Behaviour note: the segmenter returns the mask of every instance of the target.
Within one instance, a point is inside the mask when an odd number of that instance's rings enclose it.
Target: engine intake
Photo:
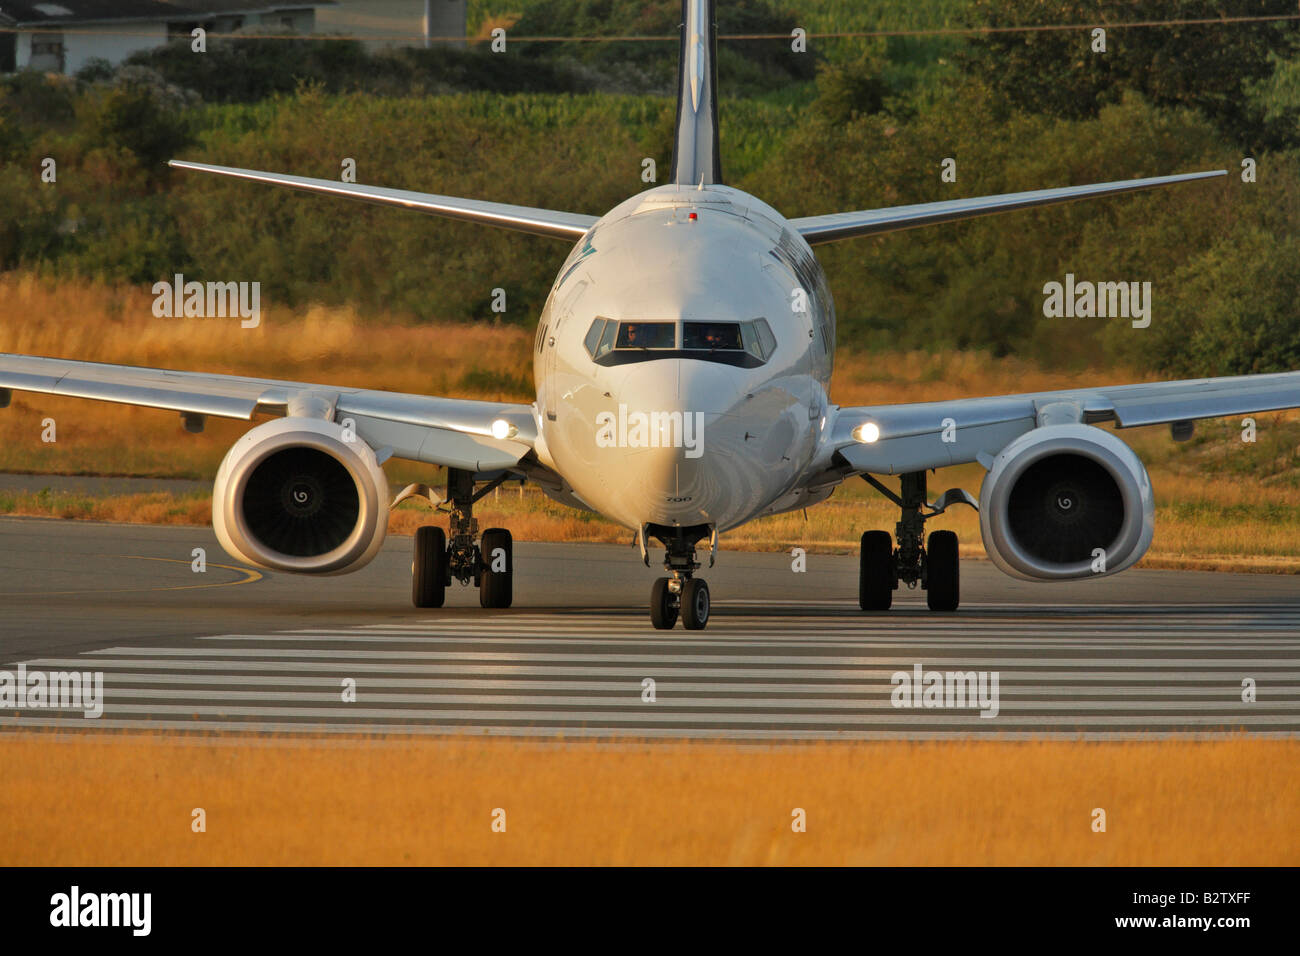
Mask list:
[[[223,547],[234,557],[264,569],[302,573],[331,574],[356,570],[372,560],[384,541],[387,529],[388,483],[372,449],[337,423],[318,419],[290,417],[269,422],[252,429],[233,446],[221,464],[214,487],[214,529]]]
[[[982,485],[980,507],[982,537],[988,557],[1005,573],[1028,580],[1060,580],[1114,573],[1137,563],[1149,547],[1154,532],[1154,506],[1149,476],[1134,452],[1112,433],[1082,423],[1041,426],[1015,439],[997,456]],[[1098,564],[1097,548],[1102,550],[1102,563]]]

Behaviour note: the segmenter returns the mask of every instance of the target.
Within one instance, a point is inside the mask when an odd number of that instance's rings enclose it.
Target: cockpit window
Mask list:
[[[584,338],[584,347],[598,365],[619,365],[656,359],[673,358],[704,360],[755,369],[765,363],[775,351],[777,343],[768,323],[763,317],[745,322],[705,322],[701,321],[673,322],[619,321],[597,317]],[[679,323],[681,327],[681,347],[677,344]]]
[[[745,349],[765,361],[774,353],[776,347],[776,340],[765,318],[758,318],[750,322],[742,323],[742,331],[745,336]]]
[[[696,349],[711,350],[743,350],[740,323],[706,322],[685,322],[683,326],[683,348],[689,350]]]
[[[685,322],[683,326],[683,349],[688,350],[700,350],[712,353],[723,351],[745,352],[764,363],[776,349],[776,341],[765,319],[760,318],[746,322]]]
[[[593,322],[587,334],[584,339],[584,345],[589,354],[594,358],[597,353],[597,349],[606,320],[602,318],[597,318]]]
[[[619,322],[616,349],[673,349],[676,345],[676,323],[664,322]]]
[[[596,354],[597,357],[604,355],[613,349],[618,326],[618,323],[612,320],[605,320],[604,330],[599,343]]]
[[[584,345],[591,358],[597,359],[609,352],[614,346],[619,323],[602,317],[597,317],[593,322],[588,332],[584,338]]]

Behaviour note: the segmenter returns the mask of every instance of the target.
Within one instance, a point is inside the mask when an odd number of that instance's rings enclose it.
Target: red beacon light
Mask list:
[[[695,221],[699,218],[696,212],[690,212],[688,216],[689,221]]]

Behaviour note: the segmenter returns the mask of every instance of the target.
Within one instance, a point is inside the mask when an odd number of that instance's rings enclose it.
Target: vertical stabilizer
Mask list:
[[[673,157],[673,182],[680,185],[721,184],[717,99],[716,34],[715,0],[683,0],[677,113]]]

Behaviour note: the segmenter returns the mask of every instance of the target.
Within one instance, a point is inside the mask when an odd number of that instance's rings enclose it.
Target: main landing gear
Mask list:
[[[714,533],[707,527],[672,528],[650,525],[644,533],[659,539],[666,549],[664,567],[672,576],[658,578],[651,589],[650,616],[655,629],[673,629],[679,617],[687,630],[701,630],[707,625],[710,614],[710,595],[707,583],[703,579],[692,576],[701,566],[696,560],[696,543]]]
[[[888,610],[892,603],[892,594],[902,580],[912,589],[919,584],[927,592],[927,604],[932,611],[954,612],[959,605],[960,591],[957,535],[950,531],[933,531],[922,547],[924,523],[958,502],[978,508],[976,501],[966,492],[956,489],[946,492],[933,505],[926,502],[926,472],[902,474],[900,494],[895,494],[871,475],[863,474],[865,480],[901,508],[901,517],[896,526],[897,549],[887,531],[865,531],[861,540],[859,599],[862,610]]]
[[[511,533],[507,529],[493,528],[482,532],[481,540],[477,540],[478,524],[472,513],[473,504],[505,481],[508,475],[503,473],[476,492],[474,476],[471,472],[449,468],[446,501],[450,503],[450,544],[446,532],[439,526],[426,526],[418,529],[415,537],[412,570],[412,600],[415,608],[443,607],[446,589],[455,578],[464,586],[472,581],[479,590],[480,603],[483,608],[507,608],[511,606],[513,594],[513,546]]]

